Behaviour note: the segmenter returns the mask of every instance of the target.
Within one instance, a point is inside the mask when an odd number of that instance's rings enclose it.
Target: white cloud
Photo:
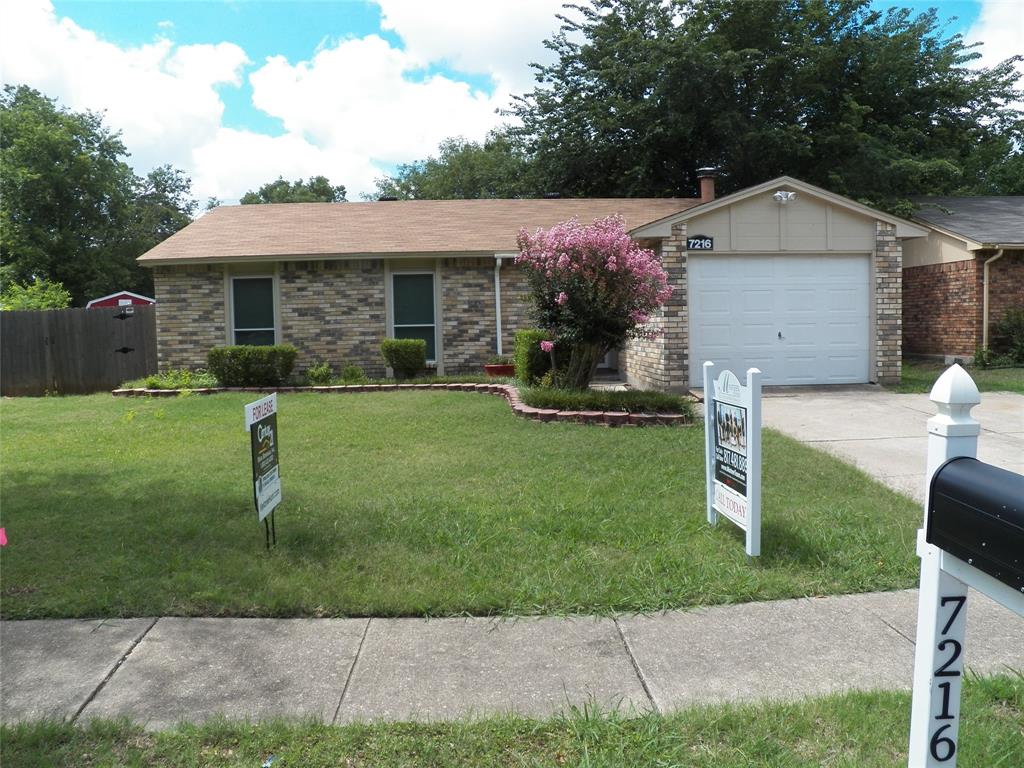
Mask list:
[[[965,40],[968,44],[979,42],[984,43],[978,50],[982,55],[977,64],[981,66],[990,67],[1024,51],[1024,7],[1019,0],[982,0],[980,16],[965,34]],[[1024,63],[1018,62],[1017,70],[1024,78]]]
[[[508,94],[501,90],[490,96],[470,88],[467,84],[436,75],[419,83],[405,79],[419,67],[416,61],[405,52],[391,47],[380,37],[372,35],[365,38],[345,40],[319,51],[311,61],[291,64],[281,56],[273,57],[250,76],[255,106],[282,120],[286,129],[329,151],[344,148],[386,165],[421,158],[435,150],[440,140],[452,134],[479,140],[498,122],[495,110],[508,104]]]
[[[457,134],[478,141],[503,120],[495,111],[509,105],[510,94],[527,90],[532,82],[528,62],[545,54],[541,41],[555,32],[561,0],[523,0],[499,3],[449,0],[428,3],[379,0],[385,19],[383,27],[401,36],[404,47],[393,47],[378,35],[334,41],[325,38],[302,62],[275,56],[254,64],[240,46],[228,40],[215,44],[180,45],[165,36],[175,28],[171,20],[157,22],[152,42],[132,47],[118,45],[75,23],[73,5],[68,16],[58,16],[50,0],[0,0],[4,8],[0,28],[0,75],[4,82],[29,84],[73,110],[104,111],[106,125],[121,132],[137,173],[168,162],[191,175],[195,197],[217,196],[229,201],[279,175],[292,179],[321,173],[348,187],[350,199],[373,189],[373,180],[394,165],[420,159],[435,152],[441,139]],[[221,88],[243,88],[247,74],[254,107],[281,120],[285,131],[281,137],[225,127]],[[423,74],[430,66],[447,66],[459,72],[489,75],[496,86],[485,93],[451,76]]]
[[[0,71],[5,82],[28,84],[74,110],[106,111],[105,124],[123,132],[123,140],[133,155],[132,162],[142,172],[164,162],[187,168],[191,157],[191,148],[212,138],[220,125],[224,107],[215,87],[224,84],[238,85],[247,59],[243,50],[233,43],[176,46],[163,37],[140,47],[122,48],[101,38],[67,18],[58,18],[49,0],[4,3],[3,24],[0,28]]]
[[[376,0],[382,11],[382,28],[393,31],[403,39],[409,56],[422,65],[445,61],[460,72],[491,75],[502,90],[520,93],[532,89],[534,84],[530,62],[550,63],[554,57],[543,45],[543,41],[554,36],[561,24],[555,15],[567,12],[562,7],[568,0],[467,0]]]

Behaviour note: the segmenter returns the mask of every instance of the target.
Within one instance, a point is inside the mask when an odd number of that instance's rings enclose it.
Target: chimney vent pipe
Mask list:
[[[714,167],[702,167],[697,170],[700,188],[700,202],[703,203],[709,202],[715,199],[715,179],[718,174],[718,169]]]

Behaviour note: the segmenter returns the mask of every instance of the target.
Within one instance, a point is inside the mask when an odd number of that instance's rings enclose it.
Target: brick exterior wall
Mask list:
[[[1014,309],[1024,309],[1024,250],[1006,250],[1002,258],[990,265],[989,286],[989,321],[992,326],[1002,320],[1007,310]],[[979,257],[978,272],[982,272],[981,262],[995,254],[991,252]]]
[[[981,332],[981,272],[975,259],[914,267],[904,270],[904,304],[903,308],[905,349],[907,353],[931,355],[971,356],[980,344]]]
[[[496,353],[496,326],[494,280],[495,263],[493,259],[446,259],[441,262],[442,326],[444,373],[448,375],[467,373],[480,374],[487,359]]]
[[[996,254],[992,251],[982,251],[974,258],[961,261],[913,267],[904,270],[904,323],[905,349],[907,353],[970,358],[983,344],[983,318],[984,262]],[[1007,310],[1013,308],[1024,308],[1024,251],[1007,250],[1001,259],[989,265],[989,320],[992,325],[1001,320]]]
[[[902,246],[896,235],[896,226],[876,220],[876,244],[874,257],[875,319],[875,381],[882,384],[894,384],[900,382],[902,359]]]
[[[156,321],[158,365],[161,371],[177,368],[190,368],[207,367],[207,352],[214,346],[226,344],[224,267],[200,265],[195,266],[163,266],[154,268],[154,296],[156,300]]]
[[[651,325],[662,332],[654,340],[631,340],[620,358],[620,371],[624,372],[630,385],[642,389],[655,389],[667,391],[684,391],[689,388],[688,373],[688,320],[686,250],[686,223],[673,225],[672,235],[661,242],[660,253],[662,264],[668,274],[669,283],[674,289],[670,299],[652,319]]]
[[[532,317],[532,298],[525,270],[511,259],[503,259],[500,275],[501,289],[502,333],[503,354],[510,356],[514,354],[514,339],[516,331],[534,327],[535,324]]]
[[[299,350],[295,370],[300,373],[317,360],[328,361],[338,374],[344,365],[359,365],[369,377],[384,376],[385,368],[379,352],[380,341],[386,334],[383,266],[380,260],[356,260],[358,261],[286,262],[281,264],[278,278],[281,343],[291,344]]]

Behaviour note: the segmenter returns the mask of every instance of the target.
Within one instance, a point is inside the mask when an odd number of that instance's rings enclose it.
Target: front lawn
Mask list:
[[[0,757],[8,768],[116,765],[177,766],[259,766],[273,754],[272,768],[427,766],[683,766],[690,768],[890,768],[907,765],[910,695],[904,692],[853,693],[786,704],[725,705],[691,710],[663,717],[651,714],[631,719],[585,711],[544,721],[510,718],[430,724],[395,723],[336,727],[316,724],[288,725],[281,722],[256,725],[219,722],[153,734],[123,723],[98,722],[82,728],[62,723],[38,723],[0,729]],[[965,681],[957,764],[990,768],[1018,766],[1024,747],[1024,682],[1019,675]]]
[[[158,398],[77,397],[6,399],[1,402],[0,492],[9,545],[2,550],[2,612],[4,618],[144,616],[373,616],[633,611],[910,587],[916,582],[915,532],[921,516],[919,506],[845,464],[776,433],[765,433],[763,557],[748,565],[740,531],[725,521],[713,529],[705,523],[702,428],[600,428],[519,420],[497,396],[433,391],[347,395],[284,394],[278,400],[284,502],[277,513],[278,548],[267,554],[253,508],[248,436],[244,429],[243,404],[257,396],[244,394]]]
[[[992,391],[1003,391],[1024,393],[1024,368],[1019,367],[1007,368],[982,368],[970,366],[966,368],[981,392]],[[901,393],[929,393],[937,378],[950,366],[938,363],[916,360],[903,360],[901,383],[894,389]]]

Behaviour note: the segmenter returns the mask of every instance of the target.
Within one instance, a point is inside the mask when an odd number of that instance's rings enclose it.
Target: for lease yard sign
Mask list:
[[[254,499],[259,521],[263,521],[277,507],[281,500],[281,489],[278,450],[277,402],[276,393],[245,406],[246,426],[250,433],[254,492]]]
[[[743,386],[732,372],[725,370],[717,378],[713,377],[714,363],[704,362],[704,394],[706,443],[707,519],[714,526],[720,513],[746,532],[746,553],[751,557],[760,555],[760,371],[754,367],[747,371],[747,386]]]

